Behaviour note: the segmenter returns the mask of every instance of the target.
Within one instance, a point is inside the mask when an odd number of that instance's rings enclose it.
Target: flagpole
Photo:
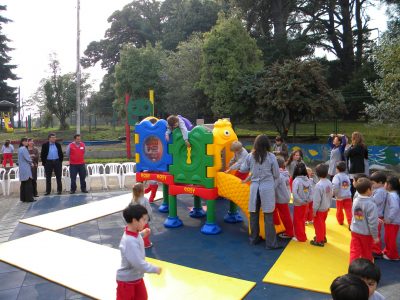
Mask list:
[[[76,133],[80,135],[80,124],[81,126],[80,113],[80,89],[81,81],[80,60],[80,0],[77,0],[77,56],[76,77]]]

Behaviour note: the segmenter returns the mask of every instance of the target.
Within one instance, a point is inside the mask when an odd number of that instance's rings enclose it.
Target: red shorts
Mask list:
[[[139,280],[127,282],[117,280],[117,295],[116,299],[119,300],[147,300],[148,298],[146,287],[143,279],[139,279]]]

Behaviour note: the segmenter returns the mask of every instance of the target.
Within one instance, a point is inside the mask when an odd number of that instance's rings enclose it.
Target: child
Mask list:
[[[313,201],[311,200],[308,204],[306,210],[305,216],[305,220],[304,221],[306,225],[311,224],[313,224]],[[313,192],[316,185],[318,181],[315,177],[313,172],[311,168],[307,167],[306,169],[307,171],[307,175],[310,181],[311,185],[311,191]],[[311,194],[310,198],[313,199],[312,194]]]
[[[356,276],[362,279],[366,283],[369,290],[369,300],[383,300],[386,298],[379,293],[376,289],[381,277],[381,273],[379,267],[368,259],[360,258],[354,260],[350,265],[348,271],[349,274]]]
[[[365,282],[358,277],[350,274],[347,274],[336,278],[332,283],[330,287],[332,299],[335,300],[368,300],[368,288]]]
[[[343,226],[344,220],[344,215],[343,210],[344,210],[349,228],[351,223],[352,217],[352,203],[350,185],[350,179],[346,172],[346,163],[343,161],[339,161],[336,166],[336,176],[335,174],[332,181],[333,189],[333,195],[336,200],[336,217],[339,224]]]
[[[307,176],[307,172],[306,167],[304,163],[300,162],[296,166],[294,170],[293,177],[293,197],[294,209],[293,220],[295,238],[294,236],[292,240],[302,242],[306,242],[307,238],[305,231],[305,222],[304,224],[306,210],[308,204],[311,200],[312,190],[312,186],[310,181]]]
[[[14,147],[13,146],[10,142],[10,140],[6,140],[4,145],[2,147],[1,152],[3,155],[3,160],[2,164],[5,169],[8,161],[11,167],[13,167],[13,161],[12,156],[14,151]]]
[[[351,233],[350,254],[350,264],[354,259],[361,258],[365,258],[373,261],[372,252],[373,243],[379,242],[378,235],[378,217],[377,208],[371,197],[372,195],[372,184],[370,180],[366,178],[361,178],[357,180],[356,188],[359,196],[355,198],[353,202],[352,213]]]
[[[377,207],[378,213],[378,234],[379,242],[373,245],[373,256],[376,258],[382,258],[382,252],[381,233],[384,213],[384,209],[386,201],[388,194],[385,188],[386,178],[386,174],[380,171],[373,173],[370,177],[372,184],[372,198]]]
[[[117,300],[134,299],[140,300],[147,299],[147,290],[143,279],[144,273],[161,273],[161,268],[153,265],[145,261],[145,253],[144,249],[143,238],[150,234],[150,229],[144,227],[147,223],[148,215],[146,208],[141,205],[136,205],[130,204],[123,210],[123,216],[127,224],[119,246],[121,254],[121,265],[116,274],[117,284]]]
[[[327,179],[329,166],[325,164],[319,164],[316,168],[316,173],[320,180],[316,185],[313,191],[313,205],[314,225],[316,237],[310,242],[311,245],[323,247],[327,241],[326,236],[326,220],[331,203],[332,197],[332,183]]]
[[[167,119],[168,127],[165,136],[167,143],[169,140],[169,136],[172,132],[175,129],[179,127],[180,129],[185,143],[188,148],[191,147],[190,143],[188,139],[188,129],[190,130],[192,128],[188,128],[186,123],[183,117],[174,115],[170,115]]]
[[[155,197],[158,189],[158,182],[154,180],[149,180],[148,183],[148,187],[144,190],[144,194],[146,194],[150,192],[149,202],[151,203],[154,202]]]
[[[149,200],[145,197],[144,196],[144,188],[143,183],[135,183],[133,187],[133,193],[132,204],[138,204],[144,206],[148,212],[149,220],[151,220],[152,216],[152,209],[150,205]],[[149,235],[147,235],[147,236],[143,238],[144,242],[144,247],[147,248],[153,247],[151,246],[154,245],[150,242]],[[145,228],[149,228],[148,222],[147,224],[146,222]]]
[[[285,162],[283,158],[278,156],[277,159],[278,165],[280,169],[280,177],[275,182],[275,189],[276,207],[275,211],[279,214],[285,228],[285,232],[280,234],[279,233],[279,237],[287,239],[293,238],[294,236],[292,219],[290,213],[288,204],[290,200],[289,175],[288,171],[285,168]]]
[[[243,180],[247,177],[248,173],[244,173],[240,172],[240,168],[242,164],[248,155],[248,154],[247,150],[243,147],[242,143],[238,141],[235,141],[231,144],[230,149],[233,153],[234,151],[234,157],[230,160],[229,164],[229,168],[224,173],[228,173],[232,170],[236,170],[235,176]]]
[[[343,161],[344,161],[344,152],[347,142],[346,137],[343,135],[335,135],[331,134],[328,140],[328,144],[330,145],[331,149],[329,164],[329,168],[328,173],[330,177],[331,180],[336,173],[336,167],[338,162]]]
[[[360,178],[368,178],[368,176],[366,174],[362,173],[358,173],[353,176],[353,186],[355,187],[357,183]],[[352,201],[359,196],[358,192],[356,191],[355,190],[353,197],[352,196]],[[350,176],[349,177],[350,179]]]
[[[262,208],[264,215],[265,233],[266,241],[265,239],[266,249],[270,250],[282,248],[277,242],[276,233],[273,221],[273,213],[275,209],[275,188],[274,183],[280,176],[278,164],[275,155],[270,152],[271,147],[268,137],[265,135],[258,135],[254,142],[254,148],[251,154],[249,154],[243,163],[240,168],[241,172],[250,172],[250,175],[242,182],[244,182],[251,178],[249,203],[250,221],[250,227],[251,231],[250,244],[258,244],[261,240],[259,236],[259,222],[260,208]]]
[[[293,180],[294,180],[293,176],[294,170],[297,164],[300,162],[304,163],[303,158],[303,154],[301,150],[296,150],[292,152],[289,158],[286,163],[286,166],[290,176],[290,180],[289,182],[291,190],[292,188]]]
[[[384,224],[385,234],[384,236],[386,248],[383,251],[383,258],[389,260],[399,260],[400,258],[397,247],[396,241],[399,230],[400,224],[400,197],[399,199],[400,187],[399,178],[395,176],[390,176],[387,180],[385,186],[389,194],[387,200],[384,211]]]

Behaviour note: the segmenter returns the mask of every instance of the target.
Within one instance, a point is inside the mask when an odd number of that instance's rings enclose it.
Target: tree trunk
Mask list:
[[[291,0],[271,0],[271,17],[274,28],[274,39],[276,47],[278,48],[281,56],[287,56],[288,49],[287,48],[287,30],[286,26],[288,21],[289,13],[288,14],[289,3],[287,3]]]
[[[356,0],[355,9],[355,15],[357,31],[356,34],[357,39],[356,40],[356,55],[355,68],[358,69],[360,68],[362,63],[363,49],[364,37],[363,39],[364,34],[362,18],[361,14],[362,12],[362,6],[364,2],[363,0]]]
[[[61,130],[65,130],[69,129],[69,126],[66,121],[66,116],[60,116],[59,120],[60,122],[60,124],[59,129]]]
[[[350,5],[349,0],[340,0],[339,2],[341,10],[343,35],[342,39],[343,49],[343,54],[341,62],[344,73],[344,76],[346,79],[351,78],[354,70],[354,52],[353,35],[351,21],[351,16]]]

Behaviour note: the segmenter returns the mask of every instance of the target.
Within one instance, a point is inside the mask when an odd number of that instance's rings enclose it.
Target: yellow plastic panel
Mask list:
[[[270,270],[263,280],[265,282],[325,293],[329,294],[332,281],[337,277],[347,273],[349,261],[349,248],[351,236],[350,232],[346,226],[340,226],[337,222],[335,215],[337,209],[331,209],[326,222],[328,243],[323,247],[310,246],[309,241],[303,243],[291,241],[272,268]],[[306,227],[306,233],[309,240],[315,236],[314,228],[311,224]]]
[[[49,231],[44,231],[39,233],[1,244],[0,249],[0,261],[10,264],[95,299],[114,300],[116,296],[116,271],[120,263],[120,254],[119,250]],[[189,268],[158,260],[145,258],[150,262],[163,268],[162,275],[150,274],[145,274],[145,280],[150,300],[185,299],[196,300],[213,299],[217,300],[224,299],[241,300],[255,286],[255,282],[247,281],[198,270]],[[29,255],[26,254],[26,249],[29,249]]]

